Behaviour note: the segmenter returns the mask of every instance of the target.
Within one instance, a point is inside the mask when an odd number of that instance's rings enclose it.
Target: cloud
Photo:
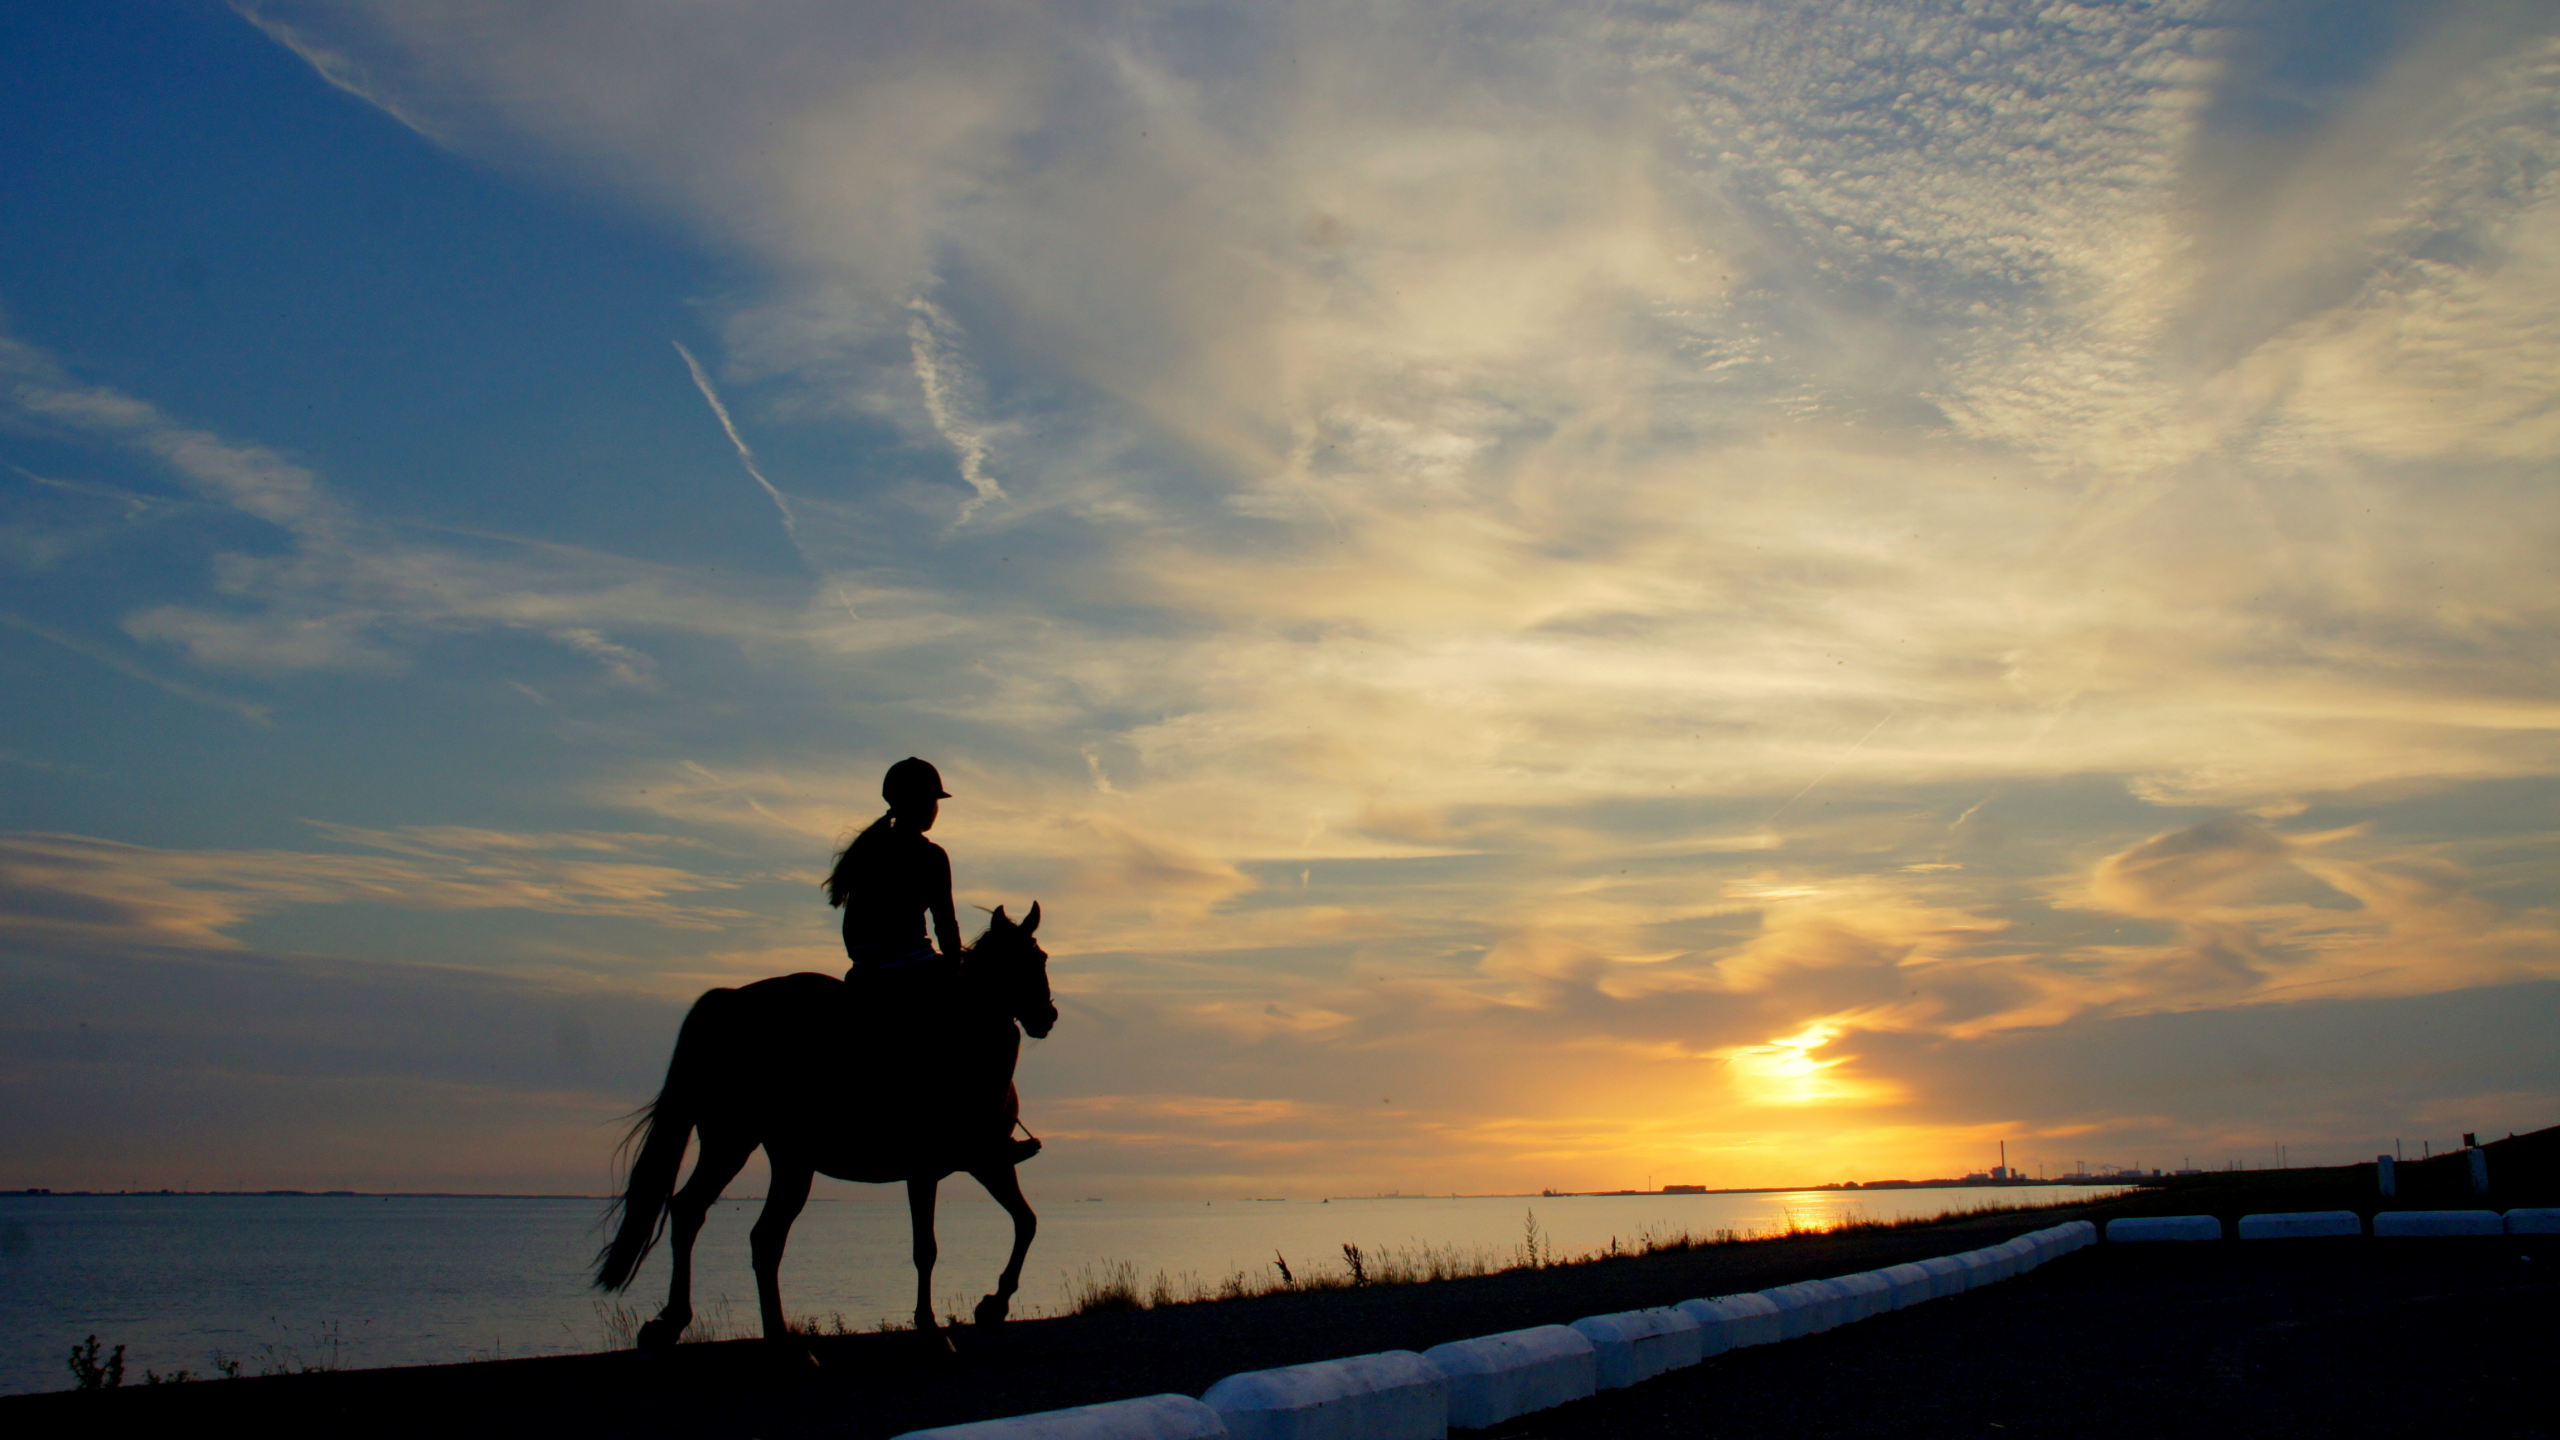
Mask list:
[[[2249,816],[2224,816],[2178,832],[2158,836],[2099,863],[2090,886],[2095,897],[2110,908],[2137,914],[2177,913],[2193,902],[2241,893],[2272,871],[2289,868],[2290,848],[2285,840]]]
[[[251,918],[287,907],[357,905],[397,911],[537,910],[589,917],[643,920],[680,929],[716,930],[749,918],[745,911],[674,898],[736,888],[737,882],[627,854],[637,843],[678,844],[660,837],[510,836],[443,826],[386,833],[326,824],[322,833],[342,842],[399,856],[251,850],[161,850],[72,835],[19,834],[0,837],[0,878],[10,894],[0,929],[24,940],[103,953],[134,945],[219,950],[242,948],[230,932]],[[581,858],[600,847],[622,853],[624,859]]]
[[[986,503],[1004,496],[1000,484],[985,470],[993,441],[987,426],[975,417],[977,381],[961,350],[957,324],[944,312],[922,296],[912,301],[908,331],[915,374],[927,411],[934,426],[958,455],[961,478],[971,487],[973,498],[964,504],[954,525],[964,523]]]
[[[268,712],[264,707],[226,697],[176,679],[158,674],[105,648],[21,616],[0,614],[0,624],[45,640],[154,687],[209,708],[225,710],[254,725],[266,725]]]
[[[729,638],[792,633],[802,626],[805,607],[778,606],[692,572],[535,540],[447,533],[451,543],[431,545],[362,515],[307,468],[262,445],[234,441],[179,423],[145,400],[76,381],[47,354],[0,335],[0,368],[10,420],[131,449],[157,462],[217,510],[273,525],[290,541],[281,551],[222,551],[212,558],[211,588],[219,602],[152,605],[125,614],[121,628],[133,639],[175,646],[202,667],[257,676],[316,670],[397,672],[429,638],[454,631],[531,632],[596,661],[618,683],[647,689],[654,662],[607,633],[641,627]],[[20,625],[167,689],[177,685],[30,621]]]
[[[13,930],[14,964],[0,971],[0,1063],[14,1100],[0,1120],[7,1183],[65,1187],[336,1188],[605,1193],[619,1119],[657,1083],[682,1004],[578,982],[505,976],[447,965],[336,961],[242,949],[53,947],[50,938]],[[586,1036],[584,1060],[563,1052],[563,1028]]]
[[[739,432],[728,410],[705,371],[690,349],[676,341],[674,347],[686,364],[689,374],[738,454],[741,465],[773,502],[787,532],[793,532],[796,543],[796,521],[789,503],[782,494],[766,477],[758,466],[752,450]]]
[[[1188,1092],[1275,1105],[1273,1148],[1341,1134],[1345,1175],[1391,1163],[1396,1137],[1508,1156],[1484,1174],[1568,1184],[1661,1144],[1757,1165],[1753,1124],[1805,1155],[1971,1143],[2001,1110],[1947,1058],[2218,1009],[2257,1014],[2542,982],[2554,956],[2547,835],[2484,856],[2477,817],[2559,767],[2550,456],[2551,36],[2521,20],[2495,45],[2434,29],[2282,137],[2227,132],[2235,22],[2216,8],[1834,3],[1631,12],[1537,5],[1138,7],[259,6],[297,51],[516,175],[569,174],[661,207],[753,277],[714,306],[727,353],[687,364],[750,467],[730,401],[772,453],[886,425],[862,488],[766,484],[817,575],[785,598],[545,543],[390,530],[283,452],[210,434],[12,347],[13,416],[158,458],[208,502],[283,528],[282,553],[224,556],[205,596],[125,613],[126,633],[242,676],[329,668],[395,679],[441,636],[539,635],[680,717],[710,694],[793,715],[733,744],[679,719],[614,719],[632,743],[565,800],[814,871],[892,758],[930,746],[959,793],[943,824],[970,902],[1046,900],[1071,1016],[1124,1039],[1107,1058],[1062,1029],[1051,1079],[1153,1167],[1273,1165],[1220,1119],[1111,1104]],[[216,863],[30,851],[46,905],[109,905],[66,856],[136,880],[99,926],[212,941],[246,917],[365,892],[719,923],[703,972],[823,957],[814,922],[757,895],[723,918],[679,888],[695,858],[471,856],[377,824],[425,850]]]

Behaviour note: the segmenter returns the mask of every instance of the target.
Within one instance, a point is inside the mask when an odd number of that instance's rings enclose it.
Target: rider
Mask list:
[[[932,1002],[922,993],[931,979],[948,975],[962,955],[948,854],[924,835],[938,819],[939,799],[950,798],[934,765],[911,756],[889,767],[881,787],[889,812],[860,832],[838,855],[825,887],[831,905],[843,909],[843,937],[851,963],[846,980],[894,1008]],[[1003,1158],[1015,1164],[1039,1150],[1037,1140],[1012,1141],[1013,1115],[1001,1116]],[[925,939],[928,916],[939,950]]]

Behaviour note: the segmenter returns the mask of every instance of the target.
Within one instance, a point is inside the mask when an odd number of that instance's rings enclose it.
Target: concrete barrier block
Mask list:
[[[1701,1358],[1734,1349],[1774,1342],[1783,1338],[1783,1315],[1779,1307],[1765,1296],[1754,1293],[1685,1301],[1676,1307],[1700,1322]]]
[[[2350,1210],[2256,1214],[2241,1217],[2237,1233],[2241,1240],[2300,1238],[2320,1238],[2362,1235],[2363,1229],[2360,1218]]]
[[[2001,1257],[1995,1256],[1987,1246],[1958,1254],[1955,1258],[1966,1270],[1966,1288],[1971,1289],[1991,1284],[2007,1277],[2001,1262]]]
[[[1827,1280],[1812,1280],[1773,1288],[1759,1292],[1780,1307],[1782,1322],[1782,1338],[1793,1339],[1834,1328],[1842,1321],[1845,1296]]]
[[[1924,1302],[1932,1297],[1935,1278],[1918,1263],[1903,1263],[1876,1272],[1890,1282],[1890,1308],[1899,1309]]]
[[[1845,1292],[1846,1306],[1843,1323],[1870,1318],[1892,1308],[1892,1282],[1876,1272],[1870,1271],[1832,1278],[1830,1283]]]
[[[2098,1243],[2099,1235],[2097,1224],[2087,1220],[2069,1221],[2066,1227],[2076,1234],[2075,1248],[2083,1248]]]
[[[1968,1271],[1959,1258],[1952,1256],[1941,1256],[1917,1262],[1919,1267],[1930,1274],[1932,1281],[1931,1299],[1940,1299],[1960,1294],[1969,1286]]]
[[[1186,1395],[1169,1394],[908,1432],[896,1440],[1216,1440],[1229,1434],[1217,1410]]]
[[[2501,1236],[2507,1233],[2504,1217],[2495,1211],[2474,1210],[2470,1211],[2411,1211],[2379,1212],[2373,1218],[2372,1233],[2377,1237]]]
[[[1697,1364],[1701,1357],[1700,1322],[1677,1308],[1662,1307],[1589,1317],[1573,1322],[1571,1327],[1590,1340],[1594,1349],[1597,1389],[1623,1388],[1663,1372]]]
[[[2506,1212],[2504,1218],[2505,1232],[2511,1235],[2528,1235],[2560,1234],[2560,1208],[2520,1208]]]
[[[1444,1440],[1448,1422],[1446,1377],[1429,1360],[1411,1351],[1393,1351],[1234,1375],[1217,1382],[1200,1398],[1222,1418],[1227,1434],[1238,1440]]]
[[[1431,1347],[1421,1354],[1447,1377],[1447,1416],[1451,1426],[1482,1429],[1521,1415],[1591,1396],[1596,1390],[1595,1346],[1587,1336],[1567,1326],[1547,1325]]]
[[[2222,1223],[2217,1217],[2206,1215],[2191,1216],[2120,1218],[2107,1221],[2104,1238],[2113,1243],[2168,1241],[2220,1241],[2224,1235]]]

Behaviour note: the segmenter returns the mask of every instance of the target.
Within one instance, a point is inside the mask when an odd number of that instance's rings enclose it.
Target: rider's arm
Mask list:
[[[928,894],[927,907],[941,954],[948,958],[961,955],[962,945],[952,892],[952,883],[948,854],[938,846],[927,844],[928,858],[925,866]]]

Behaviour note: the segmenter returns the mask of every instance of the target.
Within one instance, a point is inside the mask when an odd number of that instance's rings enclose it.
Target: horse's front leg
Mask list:
[[[969,1172],[1014,1220],[1014,1238],[1009,1260],[1000,1276],[995,1293],[982,1297],[972,1313],[976,1323],[983,1326],[999,1325],[1008,1317],[1010,1300],[1017,1292],[1025,1260],[1037,1230],[1037,1218],[1020,1187],[1016,1170],[1009,1166]]]
[[[766,1147],[771,1173],[766,1202],[750,1234],[752,1268],[757,1282],[763,1334],[769,1343],[791,1338],[779,1291],[779,1268],[791,1226],[807,1201],[813,1178],[812,1168],[804,1161],[776,1157],[771,1146]]]
[[[935,1235],[935,1211],[939,1177],[910,1178],[907,1183],[917,1287],[914,1320],[916,1331],[929,1337],[940,1337],[932,1303],[932,1275],[938,1252]]]

